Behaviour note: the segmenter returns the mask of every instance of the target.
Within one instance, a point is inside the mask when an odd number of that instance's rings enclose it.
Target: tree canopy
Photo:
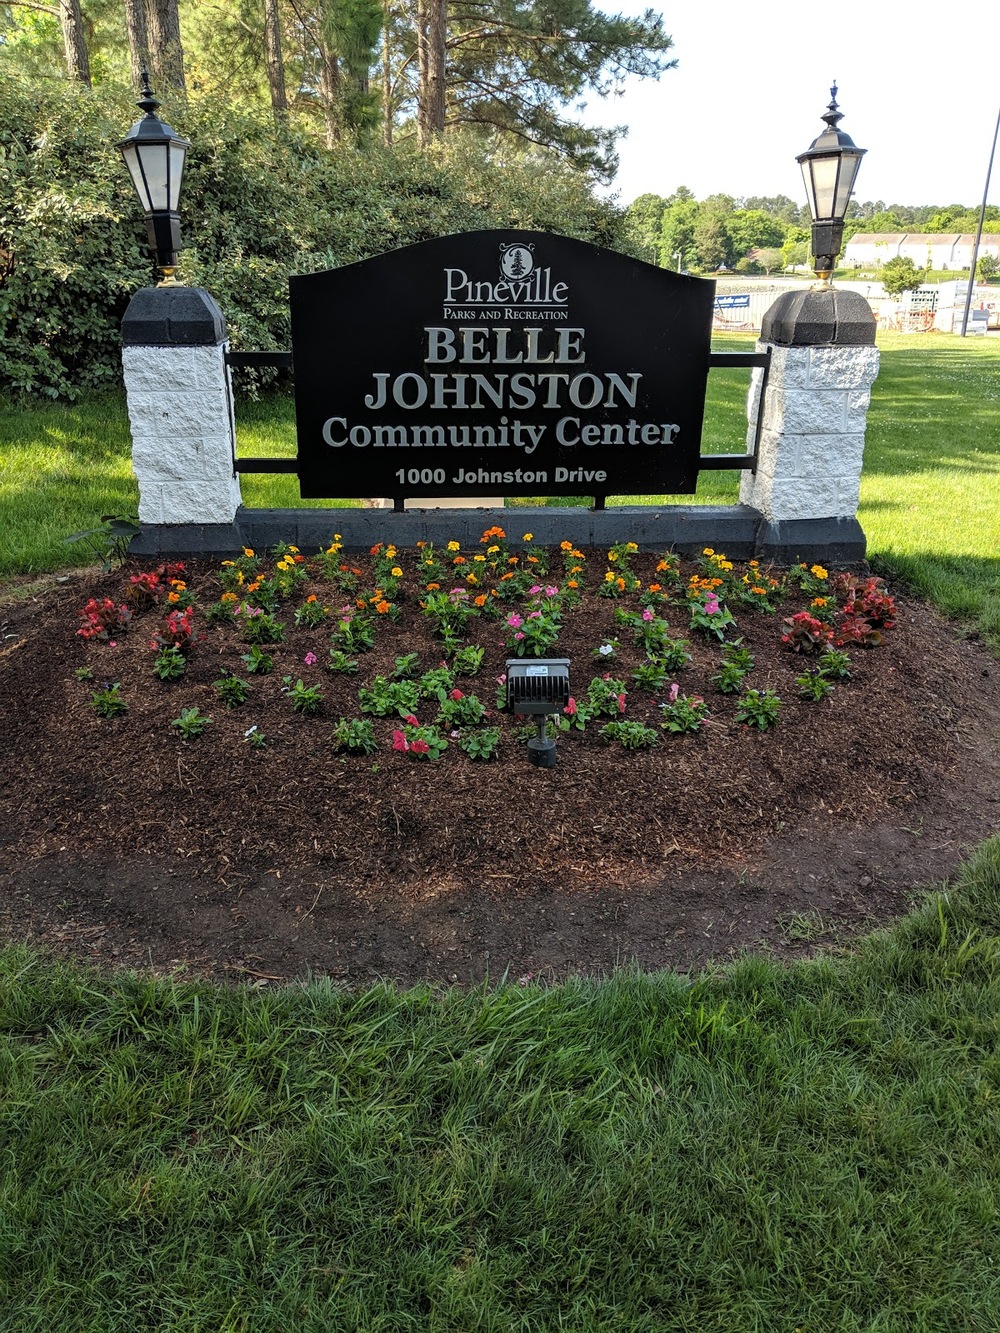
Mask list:
[[[613,95],[629,76],[656,78],[674,64],[662,17],[651,8],[638,17],[604,13],[588,0],[224,0],[0,0],[0,65],[48,81],[63,77],[84,87],[128,78],[137,89],[139,70],[149,67],[157,93],[213,92],[228,104],[237,101],[269,107],[276,125],[317,126],[328,144],[377,136],[387,144],[412,137],[425,149],[434,139],[465,131],[489,138],[508,137],[553,150],[574,163],[606,176],[613,170],[620,127],[593,128],[580,124],[574,115],[587,97]]]

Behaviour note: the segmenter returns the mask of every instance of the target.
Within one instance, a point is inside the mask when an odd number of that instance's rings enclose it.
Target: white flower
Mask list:
[[[612,644],[602,644],[599,648],[599,653],[604,656],[608,656],[613,654],[614,649]]]

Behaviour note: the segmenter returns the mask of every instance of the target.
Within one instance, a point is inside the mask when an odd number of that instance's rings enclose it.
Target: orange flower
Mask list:
[[[526,558],[528,563],[536,564],[540,562],[537,556],[530,555]]]
[[[172,603],[177,603],[180,599],[180,595],[175,591],[173,591],[168,594],[167,600]]]
[[[380,614],[387,614],[391,609],[391,605],[388,601],[382,600],[376,604],[376,611]]]
[[[661,560],[656,567],[656,572],[666,572],[669,568],[668,562]]]
[[[221,595],[220,601],[225,602],[233,602],[238,601],[237,593],[231,592],[226,592]]]
[[[460,555],[454,557],[453,564],[457,566],[466,563],[466,558]]]
[[[426,590],[431,591],[439,590],[441,585],[436,582],[431,582],[426,585]]]
[[[317,601],[317,597],[315,594],[311,594],[306,598],[307,603],[314,603]]]
[[[487,600],[487,597],[485,593],[479,593],[474,599],[474,605],[480,608],[484,606]]]
[[[567,587],[571,589],[578,589],[579,585],[578,581],[574,579],[567,580]]]
[[[370,548],[370,554],[374,556],[378,554],[382,547],[382,543],[378,543]]]
[[[651,583],[649,586],[648,591],[653,593],[657,593],[662,591],[662,586],[658,583]]]

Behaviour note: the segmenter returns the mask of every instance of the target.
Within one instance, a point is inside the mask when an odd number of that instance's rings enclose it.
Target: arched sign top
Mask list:
[[[436,496],[691,493],[696,487],[713,315],[714,283],[667,271],[579,240],[529,231],[491,230],[438,238],[335,270],[290,278],[300,485],[304,498],[390,496],[397,499]]]

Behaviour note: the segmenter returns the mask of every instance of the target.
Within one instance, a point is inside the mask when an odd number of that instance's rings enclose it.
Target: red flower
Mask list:
[[[403,732],[399,730],[394,730],[392,734],[392,749],[395,751],[405,752],[409,749],[409,745]]]
[[[463,692],[457,688],[455,688],[450,693],[448,697],[452,700],[456,701],[461,700],[464,696]]]
[[[427,741],[416,737],[410,744],[410,749],[413,753],[420,754],[425,754],[429,752],[430,747]]]

